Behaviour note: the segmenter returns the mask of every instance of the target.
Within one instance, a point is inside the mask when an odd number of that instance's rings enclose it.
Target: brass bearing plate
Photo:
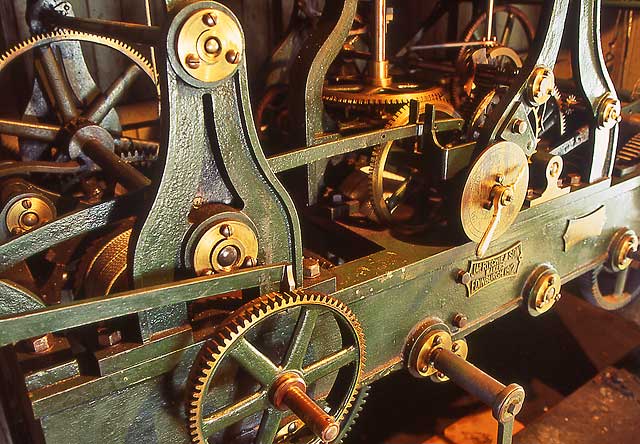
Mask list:
[[[234,17],[221,10],[208,8],[196,10],[183,23],[177,36],[176,45],[177,57],[182,68],[190,75],[199,81],[209,83],[224,80],[235,73],[243,56],[244,41],[242,32]]]
[[[410,373],[416,377],[430,377],[438,372],[433,365],[433,354],[436,350],[443,349],[451,350],[453,343],[450,333],[446,330],[441,329],[438,325],[434,325],[433,328],[428,328],[420,335],[412,346],[409,353],[407,365]]]
[[[612,272],[617,272],[622,271],[628,268],[632,261],[629,254],[638,250],[639,244],[638,236],[636,234],[633,230],[626,228],[622,228],[615,233],[610,243],[609,250],[609,256],[606,266]]]
[[[555,268],[547,264],[541,264],[531,274],[528,279],[523,292],[523,297],[526,302],[527,309],[530,315],[534,316],[538,316],[550,310],[553,306],[561,297],[561,277]]]
[[[191,252],[190,265],[198,276],[209,274],[235,270],[242,267],[256,265],[258,256],[258,240],[255,229],[249,219],[241,213],[227,211],[216,214],[200,224],[192,237],[191,245],[186,250]]]
[[[14,234],[21,234],[38,227],[50,221],[55,218],[55,208],[49,200],[41,196],[30,194],[17,197],[10,205],[5,218],[6,227],[8,232]]]
[[[460,214],[462,226],[465,233],[472,241],[479,242],[490,225],[493,213],[493,209],[487,209],[486,205],[490,200],[493,188],[497,183],[497,178],[502,176],[504,186],[513,186],[513,196],[512,203],[503,209],[498,225],[492,239],[498,239],[511,225],[517,216],[525,200],[529,179],[529,173],[527,157],[521,148],[515,143],[503,141],[490,146],[481,153],[472,166],[465,183],[460,206]]]
[[[240,221],[232,220],[221,220],[205,231],[196,244],[193,255],[193,267],[197,275],[204,275],[211,271],[218,272],[230,271],[241,267],[248,258],[255,260],[258,254],[258,241],[255,232],[246,224]],[[226,251],[230,251],[236,256],[230,263],[221,263],[220,256]]]
[[[453,342],[451,347],[451,351],[458,356],[464,360],[466,360],[468,353],[468,345],[465,339],[459,339]],[[437,371],[429,377],[434,382],[440,383],[449,381],[449,377],[448,377],[442,372]]]

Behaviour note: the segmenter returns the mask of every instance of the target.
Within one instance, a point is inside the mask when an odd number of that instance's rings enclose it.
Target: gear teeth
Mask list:
[[[135,49],[129,45],[119,40],[112,38],[78,31],[63,29],[59,29],[54,31],[33,36],[17,44],[0,55],[0,72],[10,63],[18,57],[26,52],[38,47],[54,43],[65,41],[80,41],[94,43],[109,47],[124,54],[135,62],[154,82],[158,88],[157,74],[152,65],[146,58]]]
[[[223,360],[230,347],[250,329],[263,318],[279,312],[283,312],[289,309],[306,305],[325,307],[346,320],[351,327],[359,352],[359,358],[352,392],[336,418],[338,422],[351,421],[351,406],[358,402],[358,392],[364,372],[364,367],[366,360],[366,350],[364,334],[361,325],[349,307],[340,300],[321,293],[311,292],[298,289],[280,293],[275,292],[261,296],[234,311],[224,323],[218,326],[212,338],[207,341],[200,351],[191,371],[190,384],[190,396],[186,403],[186,410],[188,417],[188,427],[194,444],[207,444],[207,438],[203,435],[201,422],[203,405],[217,365]]]
[[[557,85],[555,85],[551,95],[555,100],[558,111],[558,122],[560,135],[562,136],[566,134],[567,126],[567,115],[565,103],[561,92]]]

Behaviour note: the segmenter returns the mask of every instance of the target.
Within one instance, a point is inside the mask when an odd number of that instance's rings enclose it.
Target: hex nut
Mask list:
[[[320,269],[320,265],[318,260],[313,258],[303,258],[303,273],[305,278],[309,278],[311,279],[315,278],[319,276],[321,271]]]
[[[98,344],[103,347],[109,347],[118,344],[122,341],[122,336],[121,331],[117,330],[113,330],[106,328],[102,328],[98,330]]]
[[[27,346],[30,352],[41,354],[39,353],[45,353],[49,351],[53,348],[53,335],[49,333],[46,335],[28,340],[27,342]]]

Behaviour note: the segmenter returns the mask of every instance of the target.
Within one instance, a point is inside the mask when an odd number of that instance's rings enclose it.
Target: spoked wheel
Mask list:
[[[494,8],[492,30],[493,28],[492,36],[496,38],[497,43],[504,47],[508,47],[513,49],[521,55],[527,53],[533,41],[535,33],[534,28],[527,16],[522,10],[514,6],[508,5],[502,5]],[[461,40],[465,42],[475,41],[479,41],[487,37],[488,15],[485,11],[474,21],[469,24],[463,33]],[[517,36],[524,36],[526,42],[526,46],[516,48],[512,46]],[[462,48],[457,57],[459,62],[464,58],[465,48]]]
[[[36,121],[32,118],[0,118],[0,133],[19,139],[21,147],[30,146],[23,157],[35,160],[55,160],[59,162],[76,158],[91,166],[84,154],[79,153],[82,142],[88,138],[96,141],[128,160],[141,153],[157,154],[158,141],[141,140],[124,137],[120,130],[107,122],[114,109],[140,77],[147,77],[155,87],[156,74],[150,63],[135,50],[126,44],[114,39],[75,31],[61,30],[36,36],[0,55],[0,72],[23,54],[33,51],[36,61],[37,82],[53,111]],[[73,73],[67,72],[63,58],[58,52],[58,46],[67,42],[76,42],[99,45],[118,52],[129,59],[128,67],[106,88],[91,99],[82,101],[73,82]],[[30,163],[22,166],[29,169]]]
[[[192,370],[192,391],[188,406],[190,432],[194,443],[288,443],[305,444],[336,441],[347,426],[361,381],[364,362],[364,337],[360,325],[348,307],[338,300],[324,294],[295,292],[268,294],[248,303],[233,313],[217,330],[217,334],[203,346]]]

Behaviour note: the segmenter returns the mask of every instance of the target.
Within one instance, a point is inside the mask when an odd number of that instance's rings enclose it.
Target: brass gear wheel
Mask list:
[[[51,32],[33,36],[17,44],[5,52],[0,57],[0,72],[10,63],[18,57],[35,48],[65,41],[78,41],[97,44],[111,48],[121,53],[129,58],[151,78],[157,83],[156,74],[150,62],[136,50],[122,41],[108,37],[77,31],[62,29]]]
[[[283,375],[292,373],[303,379],[308,389],[306,393],[344,428],[360,387],[365,359],[365,345],[363,332],[355,316],[347,306],[337,299],[323,294],[295,291],[267,294],[249,302],[232,313],[227,320],[217,327],[213,337],[203,345],[192,368],[190,397],[187,404],[191,441],[198,444],[215,443],[232,443],[241,434],[245,443],[250,432],[253,442],[272,444],[282,433],[283,424],[296,424],[293,413],[278,410],[273,399],[277,382]],[[305,443],[319,443],[320,439],[311,434],[307,426],[288,430],[286,442]],[[316,322],[320,316],[323,322]]]
[[[404,105],[408,104],[413,100],[420,102],[420,103],[445,101],[445,93],[443,88],[439,86],[427,88],[418,84],[410,83],[395,83],[385,87],[368,86],[368,85],[353,83],[355,84],[337,85],[325,86],[323,93],[323,99],[325,103],[329,103],[343,105],[361,106],[370,105]]]
[[[388,196],[385,190],[385,179],[389,179],[389,173],[387,170],[390,160],[389,156],[396,144],[395,141],[379,145],[374,148],[370,159],[369,180],[369,186],[371,205],[378,220],[378,222],[389,225],[394,225],[396,222],[392,214],[401,202],[412,177],[404,178],[402,182],[397,189]],[[386,126],[387,128],[400,127],[408,124],[410,116],[410,105],[406,105],[398,111]],[[456,117],[457,115],[452,105],[444,99],[436,101],[428,102],[435,106],[438,113],[447,115],[449,117]],[[426,103],[422,103],[420,107],[420,114],[425,112]],[[404,165],[408,167],[412,167],[412,165]]]

